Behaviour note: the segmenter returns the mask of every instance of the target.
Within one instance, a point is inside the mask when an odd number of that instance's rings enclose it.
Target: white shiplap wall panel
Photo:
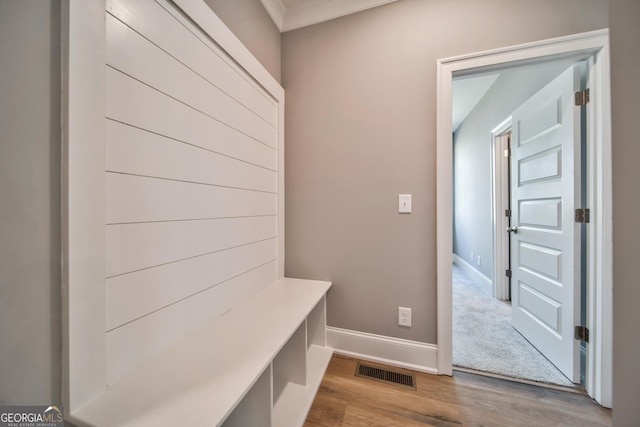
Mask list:
[[[244,274],[198,294],[162,309],[107,333],[106,339],[107,357],[107,377],[110,384],[114,382],[132,369],[141,364],[150,357],[178,341],[184,335],[202,323],[221,315],[241,299],[271,283],[277,272],[277,262],[274,261],[254,269]],[[250,357],[251,349],[248,345],[247,352],[243,357]],[[220,351],[224,351],[224,343],[220,343]]]
[[[189,221],[155,222],[130,224],[108,225],[106,231],[107,277],[118,275],[182,260],[229,248],[277,237],[277,217],[266,217],[232,218]]]
[[[64,399],[71,415],[108,392],[112,384],[180,339],[202,323],[227,312],[241,299],[283,276],[284,231],[284,90],[202,1],[176,2],[169,0],[86,0],[65,2],[64,60],[65,92],[65,145],[68,155],[69,179],[64,207],[69,217],[65,230],[72,245],[65,249],[66,258],[81,261],[68,263],[64,282],[68,297],[63,311],[69,322],[63,354]],[[190,11],[188,16],[178,8]]]
[[[189,297],[219,285],[224,282],[248,272],[258,266],[274,261],[277,257],[277,242],[275,238],[225,250],[189,259],[182,262],[172,263],[108,279],[106,285],[106,298],[109,309],[107,313],[107,330],[111,330]]]
[[[176,341],[203,322],[220,315],[242,298],[277,279],[279,272],[281,247],[282,163],[282,94],[271,95],[218,46],[168,3],[150,0],[107,0],[106,129],[105,164],[106,234],[106,312],[107,380],[110,385],[129,371]]]
[[[107,224],[203,219],[277,215],[277,194],[176,181],[164,180],[138,176],[108,173],[106,177]]]
[[[107,118],[134,126],[148,131],[191,144],[240,160],[274,170],[278,169],[278,151],[172,98],[112,68],[107,67]]]
[[[117,122],[108,119],[106,131],[106,171],[215,185],[277,193],[278,189],[278,175],[277,171],[254,165],[171,139]]]
[[[128,2],[122,7],[122,1],[109,1],[114,9],[112,13],[136,31],[173,57],[185,64],[194,71],[253,111],[273,126],[278,126],[278,119],[277,102],[268,94],[247,73],[243,71],[214,43],[205,43],[200,40],[207,37],[198,33],[195,29],[184,26],[159,5],[152,0],[137,0]]]
[[[109,15],[107,19],[107,61],[110,66],[221,122],[234,129],[276,149],[278,145],[276,126],[269,123],[226,93],[165,52],[121,22]],[[138,59],[144,57],[144,62]]]

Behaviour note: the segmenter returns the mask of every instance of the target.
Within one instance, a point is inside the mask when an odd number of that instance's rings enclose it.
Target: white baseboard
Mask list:
[[[453,262],[464,270],[476,284],[478,284],[484,293],[489,296],[494,296],[493,287],[493,283],[491,279],[479,271],[474,267],[459,256],[453,253]]]
[[[435,345],[355,331],[332,327],[326,327],[327,345],[333,348],[334,353],[345,355],[367,360],[433,374],[437,374],[437,346]]]

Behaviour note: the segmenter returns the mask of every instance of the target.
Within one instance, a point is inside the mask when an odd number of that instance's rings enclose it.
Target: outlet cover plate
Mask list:
[[[411,327],[411,308],[402,307],[398,307],[398,322],[399,326],[410,327]]]

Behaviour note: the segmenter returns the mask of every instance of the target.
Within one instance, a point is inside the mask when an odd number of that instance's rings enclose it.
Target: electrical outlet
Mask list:
[[[473,262],[475,258],[475,255],[473,251],[471,251],[471,261]]]
[[[411,308],[399,307],[398,308],[398,324],[401,326],[407,327],[411,327]]]
[[[477,265],[480,266],[481,266],[481,256],[478,255],[477,258]]]

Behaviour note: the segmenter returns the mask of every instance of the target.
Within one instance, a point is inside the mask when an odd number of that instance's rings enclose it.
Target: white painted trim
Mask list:
[[[504,186],[508,179],[508,159],[503,155],[506,148],[506,142],[504,145],[501,137],[511,129],[512,121],[511,115],[491,131],[492,163],[492,191],[493,209],[492,216],[494,261],[493,266],[493,295],[500,300],[507,300],[509,295],[508,284],[505,273],[507,269],[508,247],[506,239],[506,222],[504,212],[508,207],[508,197],[507,190]]]
[[[453,141],[452,126],[452,86],[453,74],[450,66],[445,66],[444,61],[438,61],[437,70],[437,121],[436,134],[437,138],[436,155],[436,203],[437,221],[436,228],[437,250],[436,268],[437,284],[437,335],[438,357],[437,372],[443,375],[452,375],[452,271],[453,237],[453,160],[452,145]]]
[[[307,2],[300,6],[292,8],[286,8],[283,4],[281,0],[261,0],[262,4],[280,32],[284,32],[315,24],[358,12],[379,6],[397,1],[398,0],[316,0]]]
[[[586,389],[590,396],[604,406],[610,407],[612,403],[611,383],[612,291],[611,188],[611,140],[609,78],[609,31],[605,29],[446,59],[438,60],[437,107],[437,220],[438,372],[451,375],[451,359],[452,309],[451,303],[452,189],[452,152],[451,83],[454,75],[459,76],[499,69],[509,63],[533,63],[559,57],[585,59],[595,55],[590,89],[594,92],[591,110],[593,126],[589,130],[589,142],[597,154],[591,157],[595,163],[589,193],[590,207],[594,212],[589,250],[590,269],[589,292],[591,309],[589,314],[594,340],[588,347],[588,364]]]
[[[341,354],[358,358],[433,374],[437,374],[437,357],[438,349],[435,345],[378,335],[355,331],[332,327],[326,327],[327,346],[333,348],[334,353]]]
[[[278,278],[281,279],[285,277],[285,187],[285,175],[286,171],[285,164],[285,96],[283,91],[278,103],[278,229]]]
[[[485,275],[469,263],[456,254],[452,254],[453,262],[464,270],[471,278],[476,284],[480,285],[482,292],[488,296],[493,296],[493,284],[490,278]]]
[[[263,6],[269,15],[280,32],[282,31],[286,9],[281,0],[260,0]]]
[[[63,2],[62,59],[62,246],[62,290],[63,348],[62,397],[64,407],[69,414],[103,392],[106,386],[105,282],[105,193],[104,166],[106,85],[105,66],[106,58],[105,39],[105,6],[102,0],[69,0]]]
[[[284,89],[257,59],[240,41],[224,23],[206,4],[203,0],[173,0],[174,3],[186,14],[196,20],[199,27],[206,33],[224,50],[250,75],[268,92],[278,101],[284,98]]]
[[[522,64],[530,63],[534,64],[536,60],[549,59],[563,58],[569,58],[582,53],[582,57],[586,59],[593,53],[602,49],[601,43],[605,38],[608,42],[608,29],[602,29],[593,31],[565,36],[485,51],[472,53],[438,60],[438,65],[446,67],[448,71],[455,73],[457,77],[477,74],[505,68],[504,64],[515,61],[523,61]],[[514,66],[517,64],[509,64]]]
[[[592,397],[606,407],[612,407],[613,319],[613,293],[612,188],[611,117],[610,88],[609,48],[607,40],[591,69],[588,82],[591,100],[587,107],[588,121],[588,146],[589,170],[596,173],[587,173],[587,197],[592,214],[593,222],[588,225],[588,309],[588,327],[593,332],[588,346],[587,367],[587,390]]]

